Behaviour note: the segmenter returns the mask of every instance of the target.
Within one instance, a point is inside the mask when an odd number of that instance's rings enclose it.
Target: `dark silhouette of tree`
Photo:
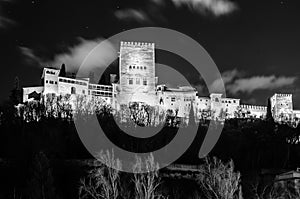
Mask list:
[[[66,77],[66,68],[64,62],[61,66],[60,72],[59,76],[62,77]]]
[[[19,83],[19,79],[16,75],[14,83],[14,87],[12,91],[11,90],[10,101],[13,105],[16,105],[20,103],[21,103],[22,99],[22,93],[20,89]]]
[[[268,98],[267,105],[267,109],[266,120],[272,122],[274,122],[274,119],[272,113],[271,102],[270,98]]]
[[[28,188],[27,186],[29,198],[34,199],[55,199],[59,198],[56,193],[55,190],[54,186],[54,182],[48,158],[46,156],[43,152],[39,152],[35,157],[33,164],[31,176],[31,178],[28,183]]]

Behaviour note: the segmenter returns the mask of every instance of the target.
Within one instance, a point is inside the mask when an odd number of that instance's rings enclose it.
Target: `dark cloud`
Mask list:
[[[40,66],[45,67],[49,66],[54,67],[60,67],[62,63],[66,64],[68,70],[73,72],[77,70],[84,61],[86,67],[92,68],[97,67],[106,67],[106,60],[115,55],[115,50],[113,46],[107,41],[102,38],[99,38],[91,40],[87,40],[82,38],[78,38],[79,44],[72,46],[71,45],[65,53],[55,55],[53,60],[45,60],[35,55],[32,49],[25,47],[20,47],[20,49],[25,58],[25,61],[30,62],[38,62]],[[104,44],[104,48],[96,48],[101,42]],[[88,59],[85,58],[88,56]]]
[[[35,54],[32,49],[28,48],[29,47],[20,46],[19,49],[24,58],[24,61],[28,64],[43,64],[43,61],[37,56]]]
[[[15,24],[16,22],[4,15],[6,14],[2,11],[4,10],[3,8],[4,6],[2,5],[14,2],[11,0],[0,0],[0,29],[2,28],[6,28],[11,25]]]
[[[115,15],[119,20],[127,22],[130,21],[135,21],[142,24],[147,24],[164,23],[167,21],[165,15],[163,14],[165,5],[164,1],[156,0],[149,0],[145,5],[138,8],[128,8],[115,11]]]
[[[185,5],[186,6],[193,11],[200,12],[198,13],[204,14],[211,13],[215,16],[219,17],[220,16],[229,14],[236,10],[237,10],[238,6],[234,3],[230,1],[226,0],[172,0],[177,7]]]
[[[298,77],[294,76],[277,76],[273,75],[265,76],[260,76],[244,77],[246,73],[242,72],[241,72],[236,69],[233,70],[222,72],[222,80],[216,80],[211,86],[215,92],[218,92],[218,87],[219,89],[222,82],[225,84],[227,92],[232,93],[230,94],[245,93],[250,94],[258,90],[273,90],[282,88],[287,87],[293,87]]]
[[[146,23],[154,24],[156,22],[166,22],[168,18],[164,15],[164,11],[168,8],[166,8],[166,1],[160,0],[151,0],[142,8],[134,9],[136,8],[130,8],[119,10],[115,12],[115,16],[120,20],[127,21],[134,21],[145,24]],[[187,6],[191,11],[195,11],[204,15],[210,13],[217,17],[229,14],[236,10],[237,10],[238,6],[234,3],[230,1],[226,0],[170,0],[167,2],[172,4],[171,8],[178,8],[183,6]]]
[[[293,85],[297,78],[295,77],[289,77],[281,76],[277,77],[274,75],[270,75],[272,76],[256,76],[247,78],[243,78],[235,80],[232,84],[229,84],[226,88],[230,91],[228,92],[236,94],[234,93],[242,92],[251,93],[256,90],[263,90],[267,89],[268,90],[272,90],[281,88],[289,86],[293,86]]]
[[[144,11],[136,9],[122,9],[124,10],[119,10],[115,12],[115,15],[118,19],[126,21],[136,21],[140,23],[152,23],[151,19],[148,16]]]

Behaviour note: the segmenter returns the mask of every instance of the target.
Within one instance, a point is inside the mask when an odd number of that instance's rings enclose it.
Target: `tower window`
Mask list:
[[[132,85],[133,83],[133,79],[131,78],[129,78],[129,85]]]
[[[140,78],[136,78],[136,84],[139,85],[140,85]]]
[[[146,66],[144,66],[145,71],[146,70]]]
[[[135,69],[135,66],[133,66],[133,69]]]
[[[145,77],[143,80],[143,85],[147,85],[147,79]]]
[[[139,66],[137,66],[137,69],[139,69]]]
[[[132,66],[130,64],[129,69],[132,69]]]
[[[76,88],[75,87],[71,87],[71,94],[76,94]]]

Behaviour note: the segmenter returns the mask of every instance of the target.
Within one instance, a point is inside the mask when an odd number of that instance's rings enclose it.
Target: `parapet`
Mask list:
[[[150,42],[133,42],[121,41],[121,47],[138,47],[136,46],[141,47],[154,47],[155,45],[154,43]]]
[[[278,97],[292,97],[292,94],[277,94]]]
[[[241,108],[249,110],[265,111],[267,110],[267,107],[265,106],[249,105],[240,105]]]
[[[286,94],[280,93],[276,93],[271,97],[292,97],[292,94]]]

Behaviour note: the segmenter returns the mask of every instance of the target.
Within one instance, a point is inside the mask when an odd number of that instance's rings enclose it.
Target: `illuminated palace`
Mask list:
[[[175,88],[169,88],[165,85],[158,85],[158,79],[155,75],[155,43],[133,42],[120,42],[119,68],[119,78],[118,82],[115,81],[116,75],[111,73],[111,80],[110,85],[101,85],[91,83],[89,78],[73,78],[65,77],[60,75],[60,69],[43,68],[42,79],[43,85],[38,87],[31,87],[23,88],[23,102],[29,101],[38,96],[46,96],[46,94],[64,95],[69,94],[72,96],[84,95],[88,98],[94,98],[101,99],[112,106],[117,111],[122,104],[128,105],[131,102],[145,103],[154,106],[158,106],[165,110],[171,110],[179,117],[188,117],[191,107],[193,107],[197,118],[203,117],[203,113],[207,113],[211,119],[220,117],[229,118],[239,117],[264,118],[267,113],[267,106],[245,105],[240,104],[240,99],[228,98],[222,97],[222,94],[215,93],[211,93],[209,97],[200,97],[194,87],[186,86]],[[300,118],[300,111],[293,110],[292,94],[274,94],[270,99],[272,113],[275,120],[277,121],[289,119]]]

